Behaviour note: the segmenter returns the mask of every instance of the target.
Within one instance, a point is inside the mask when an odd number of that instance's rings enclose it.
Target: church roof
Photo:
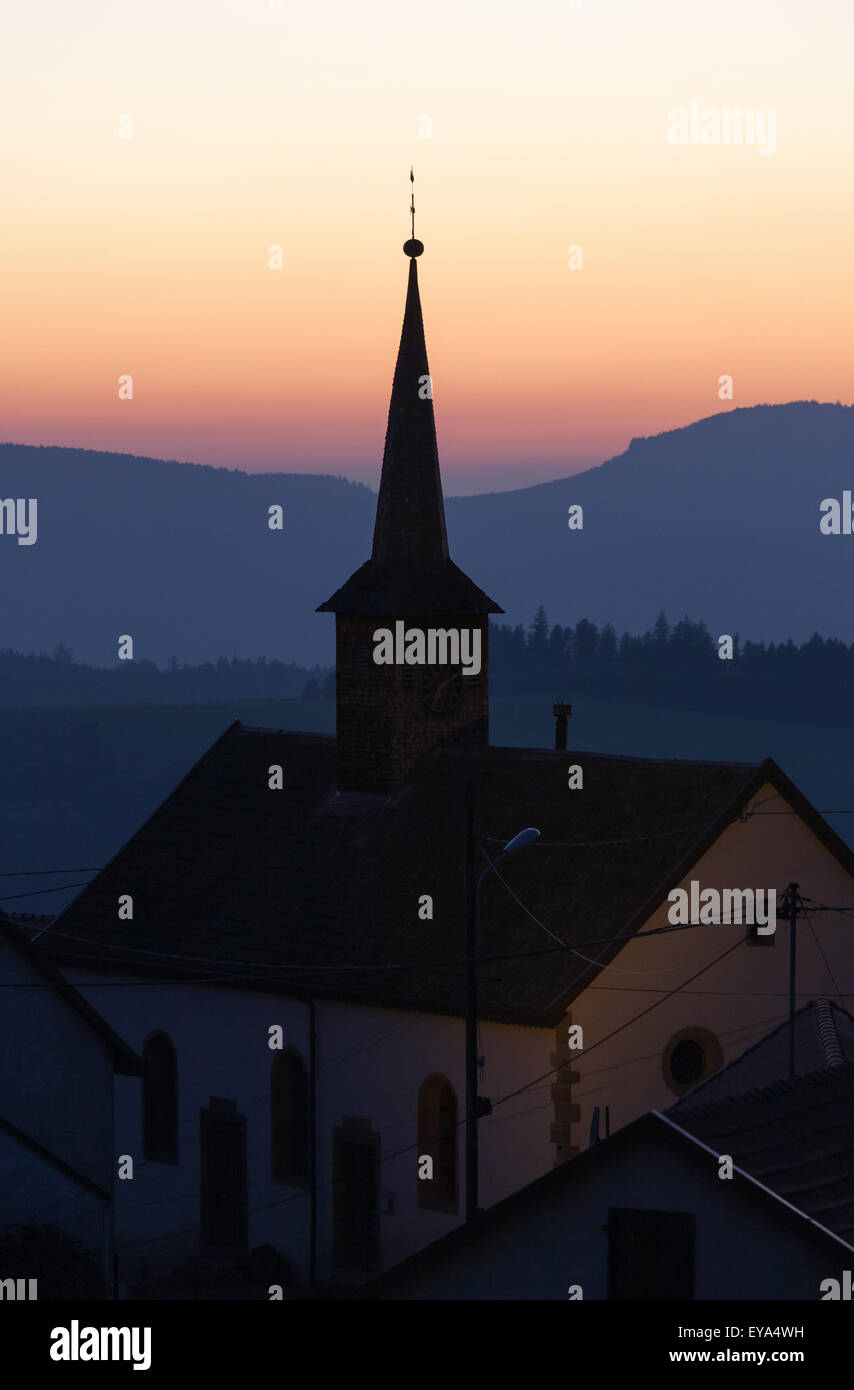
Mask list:
[[[465,902],[464,788],[470,778],[475,791],[475,833],[491,855],[527,824],[540,828],[542,841],[504,862],[500,871],[520,902],[490,873],[481,891],[480,957],[479,1016],[541,1026],[557,1024],[571,999],[585,987],[767,780],[774,783],[851,872],[854,857],[771,760],[757,765],[670,761],[510,748],[437,748],[420,762],[405,785],[393,797],[338,794],[334,738],[254,729],[234,723],[129,842],[42,937],[39,944],[68,959],[144,974],[148,971],[453,1015],[464,1010]],[[555,946],[520,903],[564,941],[600,958],[597,966]],[[567,791],[567,766],[576,761],[584,767],[584,792]],[[116,923],[118,895],[133,895],[134,920]],[[283,767],[284,790],[268,789],[269,768]],[[433,897],[433,920],[419,919],[419,899]],[[620,937],[607,949],[586,943]]]
[[[316,611],[367,615],[468,614],[503,613],[501,609],[449,559],[441,567],[428,571],[418,569],[379,567],[371,557]]]
[[[371,557],[316,611],[367,614],[464,613],[477,614],[504,612],[452,562],[449,555],[435,427],[432,393],[418,283],[416,257],[424,247],[414,240],[406,243],[410,256],[409,278],[401,337],[393,381]]]

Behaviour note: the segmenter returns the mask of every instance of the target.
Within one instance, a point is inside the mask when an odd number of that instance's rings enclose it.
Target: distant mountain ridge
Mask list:
[[[581,617],[636,632],[652,626],[663,608],[674,621],[685,613],[705,621],[713,633],[737,633],[758,640],[805,640],[814,632],[854,641],[854,612],[847,600],[854,563],[854,536],[824,536],[819,530],[819,502],[854,489],[854,406],[797,402],[724,411],[686,427],[633,441],[624,453],[575,476],[514,491],[446,499],[449,541],[455,562],[504,607],[508,623],[528,622],[541,602],[555,623],[576,623]],[[370,554],[376,494],[362,484],[327,475],[259,474],[79,449],[1,444],[0,498],[38,498],[38,540],[18,547],[14,536],[0,535],[0,648],[47,652],[63,641],[80,661],[112,666],[120,634],[133,634],[136,658],[198,662],[232,655],[327,665],[334,659],[333,621],[313,612]],[[268,507],[284,506],[284,530],[268,530]],[[567,528],[568,507],[583,506],[583,530]]]

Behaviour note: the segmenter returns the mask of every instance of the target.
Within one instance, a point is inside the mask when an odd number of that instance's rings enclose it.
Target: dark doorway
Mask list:
[[[335,1239],[336,1265],[343,1270],[375,1272],[378,1266],[379,1252],[379,1137],[370,1134],[368,1123],[364,1122],[367,1133],[354,1132],[348,1125],[335,1133]]]
[[[688,1300],[694,1298],[695,1233],[696,1219],[693,1213],[632,1209],[610,1208],[608,1219],[608,1298],[612,1300]]]
[[[236,1102],[211,1098],[210,1109],[201,1109],[201,1244],[209,1251],[232,1251],[244,1249],[248,1246],[248,1216],[245,1117],[237,1113]]]

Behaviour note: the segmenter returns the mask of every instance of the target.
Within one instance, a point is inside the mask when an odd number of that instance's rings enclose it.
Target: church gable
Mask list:
[[[797,883],[795,1006],[823,996],[849,998],[854,994],[854,970],[848,917],[831,909],[851,903],[854,890],[854,856],[781,772],[769,763],[759,772],[741,808],[661,884],[656,900],[640,913],[627,942],[601,959],[605,967],[592,971],[571,1003],[571,1022],[583,1028],[584,1049],[573,1058],[573,1085],[560,1095],[563,1105],[574,1104],[569,1145],[584,1148],[598,1118],[599,1134],[618,1128],[651,1109],[666,1109],[704,1083],[788,1017],[791,974],[787,885]],[[757,932],[748,909],[760,891],[774,895],[770,921]],[[681,911],[683,901],[695,909],[685,921]],[[787,1057],[780,1054],[781,1074],[786,1075]]]

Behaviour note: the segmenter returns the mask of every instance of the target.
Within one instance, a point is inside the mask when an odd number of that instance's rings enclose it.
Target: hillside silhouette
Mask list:
[[[334,675],[326,668],[307,669],[292,663],[219,657],[217,661],[185,666],[172,659],[163,670],[150,660],[121,661],[106,669],[76,662],[72,650],[60,643],[51,655],[0,651],[0,706],[67,706],[166,704],[230,700],[315,699],[334,696]]]
[[[763,712],[769,717],[794,721],[854,723],[849,692],[854,682],[854,645],[814,634],[806,643],[757,643],[732,633],[732,659],[721,659],[719,645],[704,623],[684,617],[672,626],[663,612],[646,633],[618,635],[611,623],[600,629],[586,618],[573,626],[551,625],[542,604],[528,626],[490,623],[490,675],[492,696],[499,699],[538,698],[547,710],[555,697],[675,710],[693,710],[747,718]],[[51,656],[0,651],[0,707],[211,704],[226,701],[334,700],[335,671],[320,667],[309,670],[292,663],[219,657],[218,661],[186,666],[173,659],[164,670],[149,661],[116,662],[111,670],[75,662],[70,650],[61,645]]]
[[[819,504],[824,497],[841,497],[854,478],[854,407],[804,402],[726,411],[677,430],[633,441],[623,454],[574,477],[509,492],[446,500],[449,540],[456,562],[502,604],[511,627],[528,621],[541,602],[559,624],[591,623],[637,633],[652,628],[660,611],[703,619],[713,635],[738,632],[753,640],[806,642],[814,632],[854,641],[854,613],[848,604],[854,538],[819,533]],[[0,646],[26,652],[51,651],[62,642],[82,661],[106,668],[114,663],[119,635],[132,634],[138,659],[199,664],[225,653],[329,667],[334,659],[333,623],[313,611],[370,553],[376,494],[341,477],[292,474],[251,475],[232,470],[84,450],[0,444],[0,495],[39,499],[38,543],[19,547],[13,536],[0,535]],[[567,510],[574,503],[584,506],[584,530],[568,530]],[[284,507],[284,530],[267,529],[268,506]]]

